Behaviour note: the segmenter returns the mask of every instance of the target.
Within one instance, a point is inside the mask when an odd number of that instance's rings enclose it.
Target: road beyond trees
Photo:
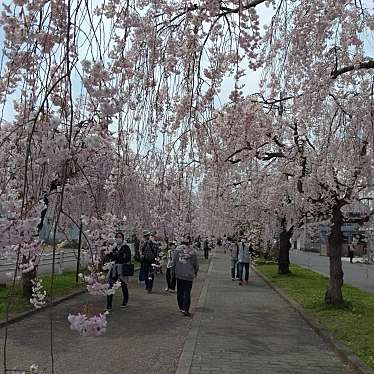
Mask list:
[[[344,283],[348,284],[368,292],[374,293],[374,265],[370,265],[357,263],[350,263],[343,260]],[[317,253],[297,251],[290,251],[290,262],[317,272],[328,277],[329,275],[329,258],[325,256],[321,256]]]

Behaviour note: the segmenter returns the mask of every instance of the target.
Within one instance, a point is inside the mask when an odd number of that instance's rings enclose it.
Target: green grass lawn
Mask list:
[[[370,366],[374,368],[374,295],[346,285],[342,288],[345,302],[342,306],[333,306],[325,305],[323,301],[328,282],[328,278],[309,270],[293,265],[290,268],[292,273],[289,275],[278,275],[277,270],[277,265],[271,264],[263,264],[255,267],[265,275],[276,285],[283,290],[292,298],[300,304],[309,312],[321,323],[327,327],[335,336],[339,340],[348,346],[365,362]]]
[[[34,308],[28,300],[22,296],[22,291],[21,286],[17,284],[12,295],[10,296],[11,292],[11,286],[7,286],[7,288],[0,288],[0,320],[4,320],[6,315],[6,307],[8,298],[10,297],[10,302],[9,313],[10,318],[15,316],[20,313],[30,310]],[[54,280],[53,291],[54,298],[58,298],[64,296],[84,287],[81,280],[76,285],[75,278],[75,272],[71,271],[56,275]],[[43,286],[47,293],[47,299],[50,294],[51,277],[49,274],[41,277],[43,281]]]
[[[134,265],[135,270],[136,269],[140,267],[141,263],[139,262],[141,261],[133,260],[132,261]]]
[[[62,274],[56,274],[54,279],[53,292],[54,298],[59,298],[69,294],[76,290],[83,289],[85,286],[80,278],[77,285],[75,281],[75,271],[67,271]],[[14,291],[10,299],[9,314],[10,319],[18,314],[30,310],[34,308],[28,300],[22,296],[22,289],[20,285],[16,284]],[[6,309],[7,301],[11,292],[11,286],[8,285],[7,288],[0,288],[0,320],[4,320],[6,317]],[[47,292],[47,303],[49,300],[48,295],[50,295],[51,275],[45,275],[41,277],[43,283],[43,287]],[[136,261],[133,261],[135,268],[140,267],[140,262]]]

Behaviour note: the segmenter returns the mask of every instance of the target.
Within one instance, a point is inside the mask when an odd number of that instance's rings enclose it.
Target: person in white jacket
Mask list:
[[[175,292],[176,282],[175,273],[175,269],[173,261],[174,254],[175,256],[176,247],[174,242],[170,242],[170,248],[167,253],[167,261],[166,268],[167,266],[166,275],[167,286],[165,290],[167,292]]]
[[[249,273],[250,253],[250,249],[248,243],[246,243],[244,238],[243,237],[239,243],[238,242],[239,247],[238,256],[239,280],[239,285],[242,285],[244,280],[243,277],[243,270],[245,270],[245,281],[248,285]]]
[[[228,248],[231,260],[231,275],[232,281],[234,281],[239,278],[238,256],[239,250],[239,245],[236,241],[231,238],[228,238],[228,244],[229,242]]]

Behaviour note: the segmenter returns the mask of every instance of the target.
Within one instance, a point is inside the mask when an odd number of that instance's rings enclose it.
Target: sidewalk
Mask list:
[[[115,298],[114,309],[108,318],[108,328],[106,334],[100,337],[81,337],[75,331],[71,331],[67,319],[68,313],[78,313],[86,301],[101,310],[105,307],[105,297],[93,297],[86,294],[66,301],[53,308],[55,374],[174,374],[178,364],[178,360],[193,320],[182,315],[177,307],[176,294],[165,293],[165,275],[157,275],[155,282],[154,292],[150,294],[145,293],[144,286],[137,286],[137,276],[131,278],[129,289],[130,298],[128,308],[120,309],[120,292]],[[45,310],[10,326],[8,330],[8,368],[26,370],[33,363],[39,365],[40,374],[51,374],[50,356],[49,311]],[[196,305],[203,285],[208,267],[208,261],[200,258],[200,272],[194,284],[192,292],[192,304]],[[0,329],[0,355],[3,356],[4,329]],[[0,368],[4,367],[1,359]]]
[[[86,295],[71,299],[53,308],[55,374],[218,374],[242,374],[246,373],[263,374],[305,374],[309,373],[334,374],[351,373],[319,337],[300,317],[297,313],[259,278],[251,274],[249,286],[240,287],[237,282],[231,282],[228,256],[217,251],[208,269],[208,261],[201,259],[201,270],[192,290],[193,319],[184,317],[178,312],[175,295],[163,293],[165,285],[164,276],[157,277],[153,294],[148,295],[142,287],[138,287],[135,278],[130,285],[130,301],[127,309],[119,309],[120,298],[116,297],[113,313],[109,317],[108,331],[101,337],[81,337],[74,331],[70,331],[67,317],[69,313],[78,312],[85,301],[98,307],[103,306],[104,299]],[[45,310],[10,326],[8,333],[8,368],[26,369],[33,363],[39,365],[40,374],[50,374],[49,310]],[[4,329],[0,329],[0,341],[3,342]]]
[[[216,252],[208,273],[194,318],[193,325],[184,347],[176,374],[214,374],[218,373],[233,374],[253,373],[264,374],[286,373],[299,374],[315,373],[334,374],[351,373],[321,339],[289,305],[258,277],[252,273],[248,286],[241,286],[231,280],[229,272],[230,263],[227,255],[220,252]]]

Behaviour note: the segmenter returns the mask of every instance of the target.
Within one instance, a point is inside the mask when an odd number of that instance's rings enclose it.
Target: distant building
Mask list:
[[[294,237],[293,248],[304,251],[319,253],[322,255],[327,255],[328,249],[328,234],[330,229],[330,225],[329,221],[321,221],[319,222],[309,222],[301,228],[296,231]],[[368,208],[363,204],[357,202],[346,207],[344,213],[347,222],[342,225],[342,232],[344,240],[342,257],[348,256],[348,244],[357,243],[355,256],[356,255],[362,256],[367,250],[366,237],[366,233],[360,228],[360,224],[356,222],[358,217],[359,218],[366,214]]]

